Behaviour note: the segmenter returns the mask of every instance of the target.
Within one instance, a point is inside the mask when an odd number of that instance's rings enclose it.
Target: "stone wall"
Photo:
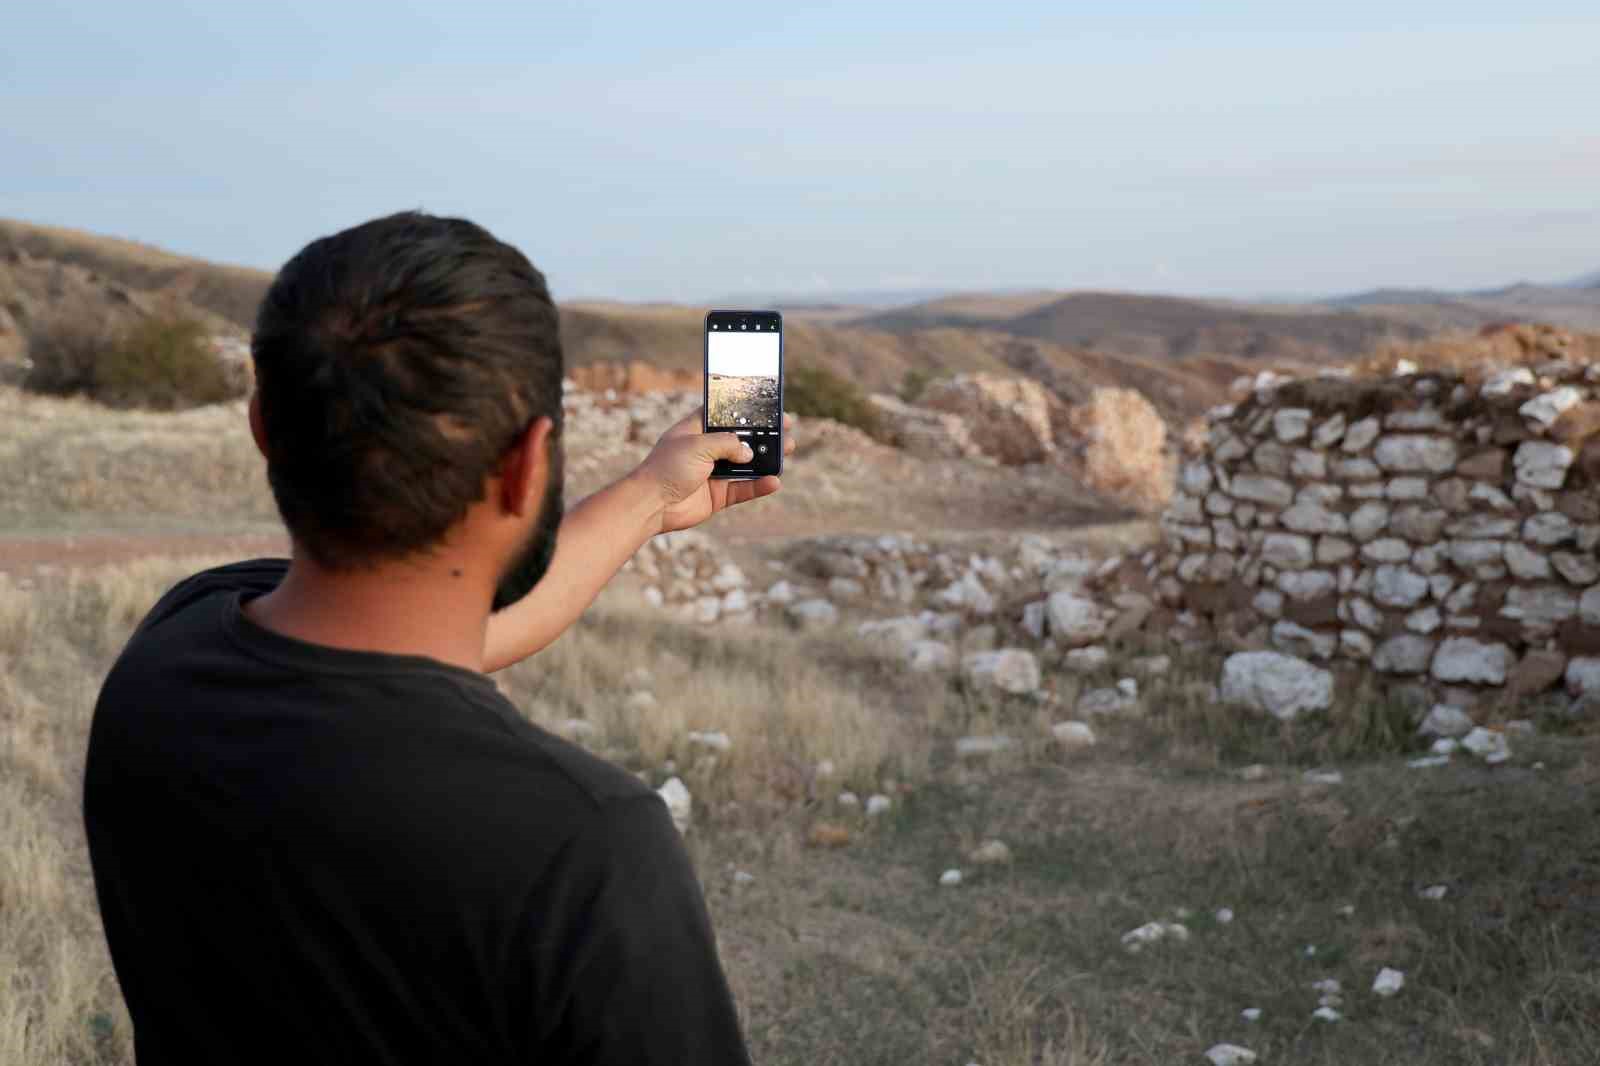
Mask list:
[[[1378,379],[1317,378],[1265,384],[1239,403],[1211,411],[1204,448],[1181,464],[1175,494],[1163,518],[1163,548],[1143,559],[1159,600],[1234,648],[1266,648],[1385,675],[1434,701],[1471,709],[1503,695],[1519,700],[1562,687],[1571,698],[1600,691],[1600,559],[1600,367],[1555,362],[1486,374],[1414,373]]]

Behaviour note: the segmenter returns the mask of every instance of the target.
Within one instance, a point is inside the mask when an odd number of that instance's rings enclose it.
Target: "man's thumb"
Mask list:
[[[746,461],[752,457],[753,453],[743,439],[731,432],[708,435],[712,438],[712,446],[708,455],[714,459],[724,459],[732,461]]]

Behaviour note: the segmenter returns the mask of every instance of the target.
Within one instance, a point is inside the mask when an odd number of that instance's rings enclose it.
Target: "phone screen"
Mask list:
[[[717,461],[711,477],[748,478],[780,473],[782,452],[782,317],[777,311],[713,311],[707,314],[705,332],[705,428],[707,432],[735,432],[749,444],[754,455],[748,463]]]

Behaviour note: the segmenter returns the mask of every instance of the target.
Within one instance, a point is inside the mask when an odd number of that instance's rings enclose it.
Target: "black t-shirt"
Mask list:
[[[662,799],[637,778],[526,722],[486,676],[426,658],[334,649],[277,635],[242,616],[241,603],[276,586],[287,569],[285,560],[257,560],[209,570],[178,584],[147,616],[108,675],[95,710],[82,800],[95,882],[112,959],[134,1023],[141,1066],[260,1062],[283,1066],[438,1063],[747,1063],[748,1059],[696,876]]]

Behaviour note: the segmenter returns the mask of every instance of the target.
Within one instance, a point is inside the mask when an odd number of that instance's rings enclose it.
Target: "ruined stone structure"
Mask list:
[[[1163,604],[1190,614],[1233,646],[1272,648],[1323,663],[1359,665],[1420,689],[1432,700],[1470,709],[1502,694],[1519,699],[1562,686],[1575,698],[1600,688],[1600,366],[1552,362],[1488,374],[1416,373],[1380,379],[1312,378],[1258,389],[1242,402],[1211,411],[1205,448],[1181,464],[1175,494],[1163,518],[1164,549],[1146,556],[1147,574]]]

